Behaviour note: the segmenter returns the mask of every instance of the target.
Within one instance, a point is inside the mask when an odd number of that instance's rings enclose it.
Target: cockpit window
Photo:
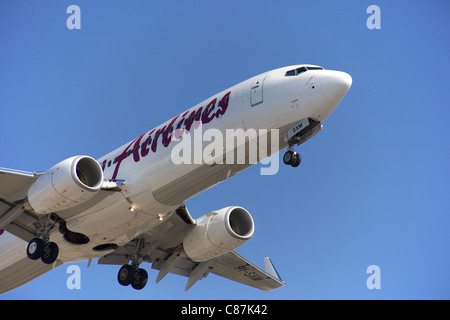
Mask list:
[[[286,76],[295,76],[296,74],[296,70],[295,69],[293,70],[287,71],[285,75]]]
[[[286,76],[296,76],[309,70],[325,70],[321,67],[311,66],[305,66],[307,67],[302,67],[292,70],[287,71],[285,75]]]
[[[308,66],[307,65],[307,69],[310,70],[323,70],[323,68],[322,67]]]
[[[298,75],[302,73],[307,71],[308,70],[304,67],[299,67],[301,68],[296,69],[296,75]]]

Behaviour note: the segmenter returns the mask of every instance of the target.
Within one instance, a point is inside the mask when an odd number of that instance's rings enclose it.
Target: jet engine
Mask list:
[[[232,206],[208,213],[196,220],[196,223],[190,232],[185,237],[183,241],[183,247],[185,252],[190,259],[197,262],[202,262],[227,253],[235,249],[243,244],[251,238],[254,232],[254,222],[249,212],[242,207]]]
[[[92,198],[101,188],[103,181],[103,172],[101,167],[95,159],[87,156],[74,156],[57,164],[42,174],[31,186],[28,191],[28,203],[37,214],[46,214],[73,207],[78,205]]]

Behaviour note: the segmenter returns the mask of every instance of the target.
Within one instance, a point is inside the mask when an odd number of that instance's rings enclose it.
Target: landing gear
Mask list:
[[[301,155],[294,151],[294,146],[297,145],[297,146],[303,143],[312,137],[320,131],[323,127],[321,122],[317,120],[310,118],[305,118],[302,120],[293,127],[284,133],[284,140],[288,145],[288,151],[284,154],[283,158],[283,162],[287,165],[291,165],[293,167],[298,167],[301,161]]]
[[[120,269],[118,275],[118,282],[123,286],[127,286],[131,284],[132,287],[137,290],[140,290],[144,288],[148,280],[148,274],[146,270],[141,268],[137,268],[130,265],[123,265]]]
[[[290,165],[293,167],[298,167],[301,162],[301,155],[294,151],[289,148],[289,150],[285,153],[283,157],[283,161],[286,165]]]
[[[59,252],[59,248],[57,244],[49,241],[49,237],[50,231],[55,226],[58,221],[57,217],[50,215],[46,215],[40,222],[41,227],[39,231],[39,235],[32,239],[29,243],[26,251],[28,258],[32,260],[36,260],[41,259],[42,262],[46,264],[53,264],[57,259]]]
[[[51,264],[55,262],[58,256],[59,252],[59,248],[56,243],[52,242],[45,241],[40,238],[33,238],[29,243],[27,247],[27,256],[32,260],[36,260],[40,258],[43,263],[47,264]]]
[[[148,280],[148,274],[146,270],[138,267],[143,260],[141,255],[141,251],[144,246],[144,241],[141,239],[137,239],[135,243],[135,249],[132,256],[132,261],[131,265],[126,264],[121,267],[119,271],[117,276],[119,284],[123,286],[127,286],[131,284],[132,287],[137,290],[140,290],[144,288]]]

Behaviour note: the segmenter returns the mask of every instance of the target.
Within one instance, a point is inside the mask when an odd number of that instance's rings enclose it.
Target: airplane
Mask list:
[[[192,217],[185,205],[187,200],[253,165],[247,161],[217,161],[210,163],[176,164],[171,161],[175,147],[200,125],[205,130],[224,133],[228,128],[250,133],[250,128],[272,130],[280,133],[270,145],[276,145],[276,150],[267,150],[267,157],[287,148],[282,160],[287,166],[298,167],[302,157],[293,149],[308,140],[322,130],[324,121],[336,108],[348,91],[352,83],[352,77],[344,72],[325,69],[317,65],[301,64],[271,70],[246,80],[211,97],[129,142],[97,160],[89,156],[80,155],[65,159],[46,171],[32,172],[0,168],[0,294],[24,284],[62,264],[77,261],[98,259],[98,264],[111,264],[120,266],[117,278],[119,284],[141,290],[147,285],[148,273],[140,264],[148,262],[153,270],[158,270],[157,283],[170,273],[187,277],[186,290],[211,273],[249,286],[267,291],[286,285],[269,258],[265,258],[265,271],[242,256],[234,250],[250,239],[254,232],[254,220],[246,209],[236,205],[210,211],[197,219]],[[215,159],[222,158],[234,149],[214,154]],[[244,156],[249,157],[250,152],[247,148]]]

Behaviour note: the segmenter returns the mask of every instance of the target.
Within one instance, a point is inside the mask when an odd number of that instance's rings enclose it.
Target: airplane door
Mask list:
[[[253,82],[252,84],[250,98],[251,105],[254,106],[262,103],[263,101],[263,86],[266,75],[267,74],[263,74],[261,75],[256,77]]]

